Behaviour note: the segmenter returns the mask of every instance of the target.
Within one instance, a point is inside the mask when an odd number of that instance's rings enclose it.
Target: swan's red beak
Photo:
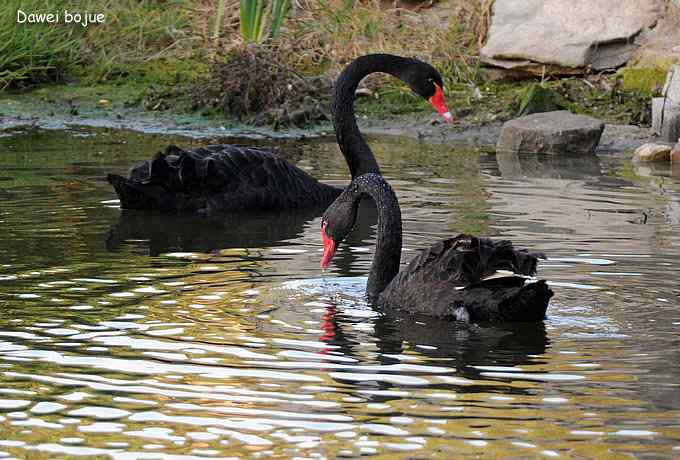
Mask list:
[[[442,88],[434,82],[435,90],[435,94],[429,98],[429,101],[435,110],[441,115],[445,122],[450,124],[454,121],[453,117],[448,108],[446,104]]]
[[[323,223],[321,232],[323,243],[323,255],[320,263],[321,269],[325,270],[334,256],[336,252],[337,246],[336,242],[331,238],[327,236],[326,231],[327,223]]]

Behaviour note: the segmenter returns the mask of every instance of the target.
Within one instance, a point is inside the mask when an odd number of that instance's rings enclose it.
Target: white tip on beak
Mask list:
[[[453,118],[452,114],[448,111],[447,112],[441,113],[441,115],[445,121],[447,123],[451,123],[453,122]]]

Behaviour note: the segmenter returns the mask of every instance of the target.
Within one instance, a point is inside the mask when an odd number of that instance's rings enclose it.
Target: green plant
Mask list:
[[[158,7],[160,2],[133,0],[119,0],[112,2],[105,0],[94,0],[98,9],[106,11],[106,24],[89,27],[83,40],[84,54],[90,65],[79,77],[90,82],[105,81],[133,75],[136,79],[140,72],[129,72],[131,66],[139,69],[142,64],[154,65],[155,61],[173,56],[180,56],[180,60],[202,48],[195,46],[197,38],[193,31],[196,27],[191,18],[196,16],[194,2],[175,0],[164,0],[162,9]]]
[[[242,37],[248,42],[260,43],[270,38],[276,38],[280,30],[282,24],[291,6],[290,0],[240,0],[240,28]]]
[[[82,31],[77,27],[70,27],[64,24],[33,24],[17,22],[17,9],[38,13],[52,13],[63,10],[67,6],[65,1],[57,0],[5,0],[0,6],[0,90],[20,82],[31,83],[60,80],[69,68],[81,61],[81,39]]]
[[[226,3],[226,0],[219,0],[218,6],[212,39],[216,42],[219,40],[220,31],[222,23],[223,22]]]
[[[445,89],[449,90],[456,84],[470,84],[479,80],[479,60],[478,56],[479,36],[484,32],[489,0],[459,1],[431,9],[425,8],[417,11],[401,8],[390,8],[394,2],[341,0],[317,0],[303,5],[291,20],[290,39],[304,44],[307,49],[315,48],[314,61],[322,66],[338,69],[357,56],[368,53],[383,52],[419,57],[435,66],[445,79]],[[439,12],[449,8],[448,24],[442,23]]]

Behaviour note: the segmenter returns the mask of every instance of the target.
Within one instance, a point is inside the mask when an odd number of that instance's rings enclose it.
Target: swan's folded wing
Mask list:
[[[322,199],[317,195],[332,192],[332,187],[320,185],[315,179],[269,150],[228,144],[224,145],[212,145],[192,150],[184,150],[172,145],[148,161],[143,162],[130,172],[129,184],[143,195],[146,186],[159,187],[166,192],[164,209],[168,209],[181,210],[208,210],[285,209],[305,207]],[[146,199],[143,206],[125,202],[119,192],[124,207],[145,208],[155,208],[155,200]]]
[[[508,321],[532,322],[544,320],[549,300],[553,294],[544,280],[525,284],[525,279],[517,276],[510,277],[489,279],[468,287],[459,292],[452,312],[455,318],[473,322]]]
[[[394,278],[380,296],[384,305],[435,316],[450,316],[456,305],[465,300],[467,288],[480,285],[497,286],[503,291],[508,288],[517,289],[524,285],[525,279],[517,275],[529,276],[536,273],[537,255],[525,250],[516,250],[510,242],[505,240],[495,241],[462,234],[453,238],[441,241],[422,251]]]
[[[521,275],[530,276],[536,273],[537,258],[545,256],[522,249],[515,249],[510,241],[504,240],[495,241],[484,238],[479,238],[465,234],[461,234],[453,238],[437,242],[429,248],[420,252],[401,273],[408,274],[424,273],[432,275],[433,279],[440,280],[446,280],[455,286],[464,286],[478,282],[501,271],[506,271]]]

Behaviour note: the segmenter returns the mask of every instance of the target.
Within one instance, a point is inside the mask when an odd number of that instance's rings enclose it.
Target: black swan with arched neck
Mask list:
[[[283,210],[326,206],[339,196],[343,189],[321,183],[301,169],[283,159],[271,150],[227,144],[219,144],[187,151],[174,146],[133,168],[128,179],[111,173],[107,178],[114,188],[124,209],[152,209],[170,212],[198,212],[258,210]],[[332,105],[333,120],[337,141],[348,165],[352,178],[368,173],[380,173],[379,166],[357,125],[354,110],[354,97],[359,82],[366,76],[377,71],[390,74],[403,81],[416,93],[428,100],[445,121],[451,122],[452,117],[444,101],[442,77],[432,66],[419,60],[386,54],[373,54],[357,58],[344,69],[336,82]]]
[[[369,173],[355,178],[325,212],[322,219],[322,235],[324,251],[320,266],[326,268],[335,254],[338,246],[353,229],[360,200],[367,195],[375,202],[378,213],[376,249],[367,283],[366,293],[370,301],[384,308],[410,313],[474,322],[490,322],[513,321],[531,322],[543,320],[552,292],[545,281],[528,282],[527,277],[535,275],[538,259],[544,255],[523,249],[515,249],[509,240],[494,241],[465,234],[441,241],[422,251],[401,272],[402,231],[401,212],[397,198],[391,187],[381,175]]]

